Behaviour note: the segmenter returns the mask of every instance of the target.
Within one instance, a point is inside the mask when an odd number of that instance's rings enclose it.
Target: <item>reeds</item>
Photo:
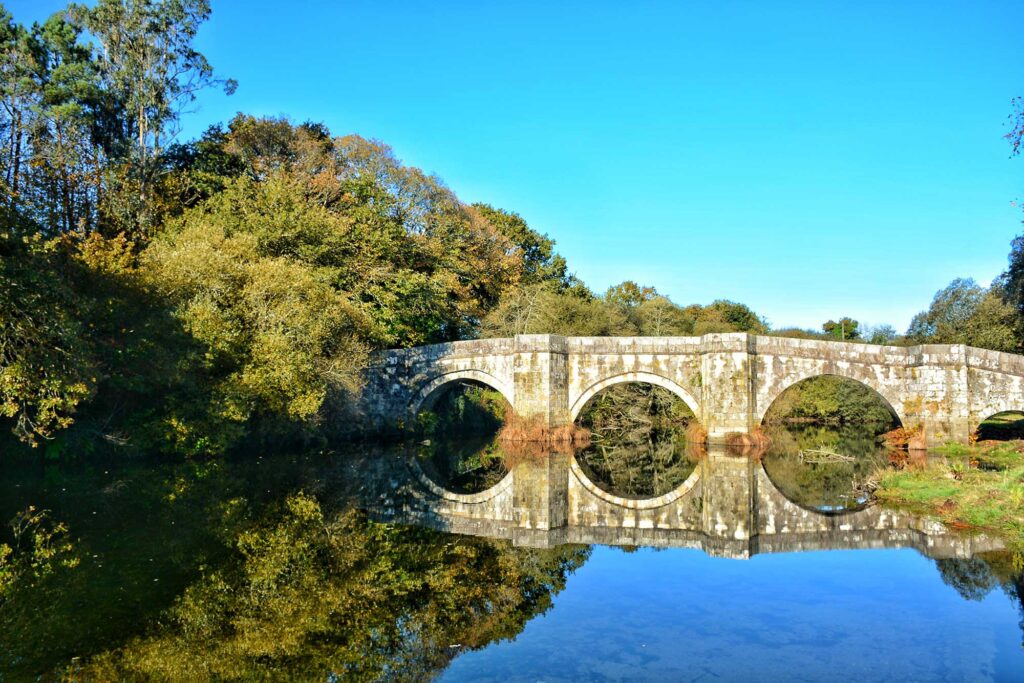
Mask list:
[[[747,433],[735,432],[727,434],[725,440],[727,446],[734,448],[753,448],[759,450],[767,449],[771,444],[771,439],[765,431],[759,426]]]
[[[883,434],[881,438],[887,447],[896,449],[913,450],[927,450],[927,442],[924,431],[923,425],[919,425],[910,429],[902,427],[897,428]]]
[[[506,419],[497,436],[498,441],[504,443],[533,443],[556,446],[584,448],[590,444],[591,432],[587,429],[579,426],[574,423],[553,427],[545,424],[542,418],[538,416],[522,417],[511,413]]]

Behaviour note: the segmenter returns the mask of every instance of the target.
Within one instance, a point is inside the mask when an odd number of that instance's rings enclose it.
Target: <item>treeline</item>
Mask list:
[[[190,142],[176,140],[183,111],[206,87],[234,91],[235,83],[218,77],[192,41],[211,11],[207,0],[98,0],[91,8],[73,4],[41,25],[20,26],[0,5],[0,415],[20,442],[45,446],[52,455],[105,443],[137,451],[221,453],[250,439],[265,442],[323,440],[356,424],[352,408],[368,353],[377,349],[476,337],[538,332],[580,335],[698,335],[710,332],[770,332],[766,321],[741,303],[725,301],[680,307],[653,289],[629,281],[596,295],[572,275],[551,241],[514,213],[482,204],[465,204],[436,177],[402,164],[385,144],[353,135],[336,137],[321,124],[240,115]],[[948,306],[917,319],[907,339],[958,340],[1010,350],[1018,343],[1024,248],[1016,244],[1009,274],[992,291],[959,284]]]
[[[189,143],[172,143],[182,109],[202,87],[234,84],[218,80],[191,40],[210,12],[206,1],[99,0],[92,9],[74,5],[41,25],[21,26],[0,10],[3,79],[0,88],[0,212],[0,411],[21,441],[59,451],[74,441],[77,450],[102,441],[142,450],[218,453],[249,439],[320,439],[327,424],[343,426],[368,352],[373,349],[459,339],[476,334],[482,319],[516,288],[546,282],[567,287],[572,281],[551,243],[513,215],[487,206],[463,204],[439,179],[401,164],[386,145],[355,136],[333,137],[323,125],[241,116]]]

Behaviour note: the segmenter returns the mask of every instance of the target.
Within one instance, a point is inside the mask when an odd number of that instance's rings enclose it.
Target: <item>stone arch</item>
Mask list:
[[[689,408],[697,420],[701,420],[700,405],[687,390],[675,382],[662,376],[652,373],[639,371],[613,375],[595,383],[583,391],[570,408],[570,420],[575,421],[589,401],[598,393],[604,389],[616,384],[637,382],[646,383],[666,389],[680,398]]]
[[[469,380],[483,384],[499,392],[511,406],[515,408],[513,388],[504,382],[490,374],[480,370],[472,369],[463,369],[442,374],[433,378],[424,385],[420,390],[416,392],[409,404],[407,409],[410,416],[415,417],[433,393],[446,384],[461,380]]]
[[[842,510],[822,510],[803,504],[792,499],[775,483],[762,460],[755,464],[755,476],[757,480],[757,494],[760,498],[759,505],[768,515],[778,518],[770,521],[784,528],[815,524],[817,520],[836,520],[842,518],[847,521],[854,515],[858,515],[870,509],[872,504],[868,502]]]
[[[574,456],[569,462],[569,470],[579,484],[592,496],[616,507],[633,510],[650,510],[662,508],[673,503],[693,490],[702,477],[701,466],[695,467],[685,481],[673,490],[658,496],[644,499],[635,499],[618,496],[602,489],[588,477]]]
[[[410,467],[414,475],[421,486],[439,499],[464,506],[481,506],[489,503],[499,495],[510,491],[514,484],[514,471],[507,472],[503,478],[491,487],[483,491],[465,494],[450,491],[432,480],[423,470],[415,458],[410,458]],[[498,510],[493,511],[497,515]]]
[[[754,421],[756,425],[761,425],[770,407],[790,388],[806,380],[821,376],[833,376],[856,382],[871,389],[885,404],[902,426],[906,426],[907,422],[904,415],[902,398],[896,393],[876,380],[871,374],[870,370],[859,372],[852,371],[853,367],[848,368],[830,367],[822,370],[815,370],[794,374],[777,383],[771,392],[765,396],[758,399]]]

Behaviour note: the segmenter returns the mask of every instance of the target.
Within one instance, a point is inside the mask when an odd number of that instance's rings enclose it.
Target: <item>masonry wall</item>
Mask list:
[[[379,353],[368,370],[362,410],[367,420],[405,424],[447,384],[459,380],[479,381],[501,392],[518,413],[554,426],[572,422],[598,392],[618,382],[648,382],[668,389],[686,402],[715,443],[734,432],[745,433],[760,425],[770,405],[789,387],[809,377],[830,374],[862,382],[884,398],[905,427],[924,426],[929,444],[935,445],[950,440],[966,440],[981,420],[1000,411],[1024,409],[1024,357],[950,344],[898,347],[759,336],[738,333],[683,337],[563,337],[555,335],[523,335],[510,339],[473,340]]]

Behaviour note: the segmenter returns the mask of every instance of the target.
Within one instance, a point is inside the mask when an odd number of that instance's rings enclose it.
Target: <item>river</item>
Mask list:
[[[52,557],[22,566],[0,595],[0,680],[206,679],[531,681],[722,680],[1024,680],[1021,559],[1001,549],[998,539],[964,535],[917,516],[872,505],[864,484],[888,454],[854,430],[804,429],[775,434],[771,451],[757,454],[696,450],[677,440],[627,452],[594,445],[584,451],[511,454],[492,441],[439,442],[180,463],[92,458],[56,463],[9,463],[0,471],[0,519],[10,519],[31,505],[46,515],[18,539],[6,528],[0,542],[17,545],[24,560],[33,532],[55,530]]]

